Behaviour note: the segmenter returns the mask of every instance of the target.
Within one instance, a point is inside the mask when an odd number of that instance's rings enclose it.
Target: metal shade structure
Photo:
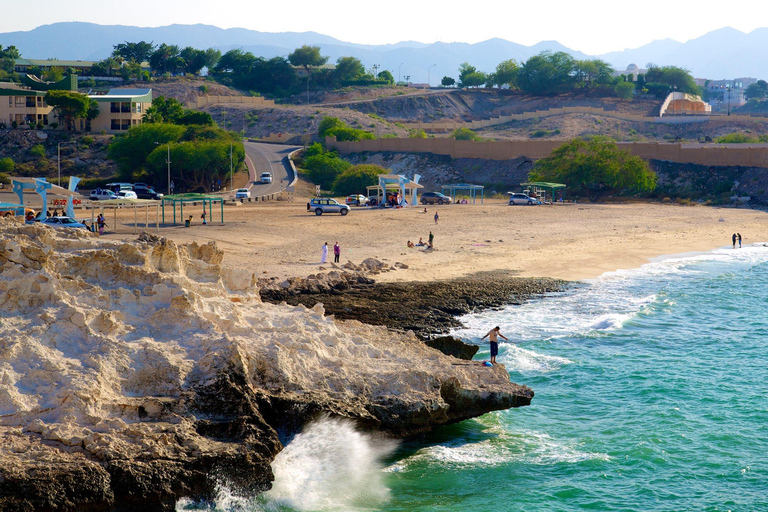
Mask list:
[[[462,184],[442,185],[441,192],[445,195],[447,195],[451,198],[454,203],[456,203],[456,192],[459,191],[467,190],[469,193],[473,204],[475,204],[477,191],[479,190],[481,194],[481,204],[483,204],[484,198],[484,186],[464,183]],[[450,192],[446,194],[446,190]]]
[[[173,205],[173,224],[177,225],[176,212],[177,203],[180,207],[180,221],[184,222],[184,211],[183,213],[184,204],[195,203],[203,202],[203,210],[211,213],[210,221],[213,222],[213,203],[220,203],[220,220],[222,224],[224,223],[223,208],[224,202],[224,198],[220,196],[207,195],[205,194],[187,193],[168,196],[164,196],[161,201],[162,211],[162,220],[165,225],[165,208],[167,203]]]
[[[159,230],[159,217],[160,201],[128,198],[121,198],[119,199],[102,200],[93,202],[87,207],[91,212],[91,221],[95,222],[94,214],[94,210],[99,209],[103,215],[105,209],[113,209],[113,226],[115,230],[117,226],[117,210],[124,208],[132,208],[134,216],[134,229],[138,228],[137,208],[145,208],[145,229],[149,227],[149,208],[154,206],[156,211],[156,220],[155,218],[156,229]]]
[[[550,202],[554,203],[555,191],[559,189],[565,189],[567,185],[563,184],[546,182],[527,182],[519,184],[524,187],[530,187],[534,189],[541,189],[546,191],[548,190],[550,194],[551,201]]]
[[[375,191],[377,196],[379,205],[383,205],[386,199],[386,190],[394,190],[399,192],[401,197],[400,206],[404,203],[408,194],[412,197],[410,204],[416,204],[417,190],[424,187],[418,183],[420,176],[418,174],[411,180],[401,175],[389,174],[382,174],[378,176],[378,185],[367,186],[367,195],[372,196],[371,192]]]

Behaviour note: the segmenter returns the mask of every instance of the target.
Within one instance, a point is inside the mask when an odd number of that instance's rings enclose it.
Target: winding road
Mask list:
[[[277,193],[285,189],[294,182],[296,178],[295,173],[289,161],[288,155],[303,147],[296,145],[287,145],[251,142],[245,140],[244,145],[246,156],[246,161],[249,171],[249,184],[247,188],[251,191],[251,197],[257,197]],[[260,175],[265,172],[270,172],[273,178],[272,183],[260,183]]]

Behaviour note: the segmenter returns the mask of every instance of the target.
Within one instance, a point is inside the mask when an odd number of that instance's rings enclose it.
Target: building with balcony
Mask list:
[[[51,115],[52,107],[48,106],[45,100],[46,92],[32,90],[28,88],[8,86],[0,88],[0,126],[13,127],[27,127],[40,126],[47,127],[52,120]]]
[[[92,94],[87,96],[99,103],[99,114],[90,124],[90,128],[86,127],[85,121],[81,119],[81,129],[89,129],[93,131],[119,132],[126,131],[132,127],[141,124],[144,113],[152,104],[152,89],[139,89],[118,88],[109,90],[106,94]]]

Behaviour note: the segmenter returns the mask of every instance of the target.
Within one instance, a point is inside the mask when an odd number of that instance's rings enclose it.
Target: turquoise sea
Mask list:
[[[351,425],[325,419],[294,438],[275,463],[276,481],[273,491],[255,500],[236,498],[223,485],[219,501],[201,508],[225,510],[378,511],[756,511],[768,511],[768,248],[761,244],[735,250],[728,248],[705,254],[674,257],[650,263],[638,269],[613,272],[569,290],[518,306],[467,316],[457,335],[474,344],[495,324],[512,342],[502,343],[498,360],[507,366],[512,381],[530,386],[537,393],[531,406],[495,413],[438,430],[425,439],[393,446],[356,432]],[[488,358],[487,345],[482,345],[478,358]],[[178,509],[202,507],[181,501]]]

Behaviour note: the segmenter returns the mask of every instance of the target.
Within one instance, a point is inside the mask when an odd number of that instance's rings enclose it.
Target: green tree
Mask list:
[[[762,100],[768,97],[768,83],[764,80],[758,80],[756,83],[750,84],[747,88],[745,92],[745,97],[749,100],[755,99]]]
[[[481,85],[485,84],[487,77],[485,73],[479,72],[477,70],[474,66],[472,66],[467,62],[463,62],[459,68],[459,87],[478,87]]]
[[[358,164],[347,169],[337,176],[333,183],[333,190],[336,195],[347,195],[364,192],[367,186],[378,184],[378,175],[387,173],[386,169],[378,165],[370,164]]]
[[[750,136],[744,133],[740,133],[732,133],[722,136],[715,138],[715,143],[755,143],[759,142],[758,138]]]
[[[334,71],[334,78],[338,83],[353,80],[365,74],[365,69],[361,61],[354,57],[340,57],[337,61],[335,70]]]
[[[696,85],[696,81],[687,70],[674,66],[657,66],[653,64],[649,64],[648,70],[644,77],[649,92],[653,88],[649,85],[655,83],[667,86],[667,90],[675,90],[678,92],[701,96],[702,92],[700,87]]]
[[[575,80],[573,75],[575,66],[575,60],[565,52],[544,52],[530,58],[520,67],[517,78],[517,83],[520,89],[527,94],[543,96],[555,95],[572,90]]]
[[[369,132],[349,127],[342,121],[335,117],[324,117],[321,121],[318,130],[318,134],[321,139],[330,136],[335,136],[338,141],[352,141],[368,139],[373,139],[376,137]]]
[[[213,69],[222,55],[220,50],[212,48],[209,48],[204,51],[205,59],[205,67],[209,69]]]
[[[56,90],[51,90],[46,93],[45,100],[48,105],[52,106],[57,116],[64,124],[68,130],[75,130],[75,119],[84,119],[88,117],[89,111],[92,107],[91,102],[93,101],[83,94],[72,91]]]
[[[185,125],[213,125],[214,123],[210,114],[184,108],[180,102],[172,98],[167,98],[163,96],[159,96],[153,100],[152,106],[145,110],[142,121],[145,123],[163,123]]]
[[[288,59],[292,65],[303,67],[309,76],[310,67],[317,67],[321,66],[327,62],[328,58],[329,57],[320,55],[320,46],[314,46],[304,45],[288,55]]]
[[[108,157],[117,164],[120,176],[126,179],[130,179],[134,173],[140,173],[145,167],[148,155],[157,149],[157,145],[161,145],[179,140],[185,132],[185,128],[179,125],[156,123],[144,123],[131,128],[125,133],[119,135],[114,138],[108,149]]]
[[[196,75],[205,67],[206,61],[206,55],[204,51],[188,46],[181,50],[180,57],[184,60],[185,68],[185,72]]]
[[[591,88],[598,86],[611,84],[614,80],[613,74],[614,70],[609,64],[599,59],[593,59],[589,60],[578,60],[574,61],[573,73],[577,81],[582,87]]]
[[[149,63],[152,70],[156,72],[176,72],[180,63],[183,64],[183,59],[180,58],[180,50],[178,45],[168,45],[164,43],[156,48],[150,56]]]
[[[389,70],[385,70],[378,73],[377,78],[378,80],[386,82],[388,84],[393,84],[394,82],[394,78],[392,74]]]
[[[452,87],[454,86],[456,82],[454,78],[448,76],[444,76],[441,81],[441,85],[445,87]]]
[[[621,99],[628,100],[632,100],[635,89],[634,83],[623,81],[619,81],[614,87],[614,94]]]
[[[127,42],[114,45],[112,55],[112,57],[121,57],[126,61],[130,62],[131,61],[139,63],[139,64],[145,61],[148,61],[155,48],[152,42],[141,41],[136,43],[125,41]]]
[[[334,182],[337,177],[351,166],[350,163],[342,159],[334,152],[326,152],[322,154],[310,156],[305,158],[303,167],[308,178],[314,183],[321,186],[323,190],[331,190]]]
[[[494,84],[500,87],[507,84],[510,88],[514,88],[516,84],[515,84],[519,67],[517,63],[514,59],[509,59],[498,64],[495,73],[493,74],[494,80],[493,79]]]
[[[530,181],[543,181],[564,183],[577,194],[587,195],[591,201],[595,202],[606,196],[624,191],[631,192],[650,192],[655,189],[657,177],[644,160],[624,150],[619,149],[614,141],[597,137],[587,141],[576,139],[555,149],[549,157],[537,161],[529,177]]]

